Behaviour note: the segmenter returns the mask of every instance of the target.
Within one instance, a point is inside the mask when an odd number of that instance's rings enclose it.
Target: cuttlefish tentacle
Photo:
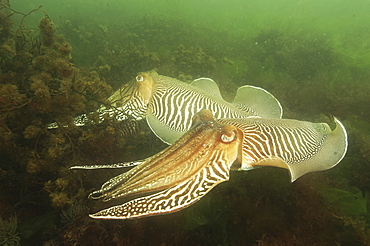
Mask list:
[[[191,178],[208,166],[218,165],[214,164],[224,159],[223,163],[229,164],[228,171],[232,164],[238,157],[240,143],[242,139],[242,132],[233,126],[221,125],[214,121],[209,111],[205,111],[198,115],[195,121],[197,121],[189,132],[177,142],[145,161],[140,165],[124,173],[113,178],[102,185],[101,189],[90,194],[90,197],[96,199],[103,198],[104,201],[129,195],[146,193],[163,190],[174,186]]]

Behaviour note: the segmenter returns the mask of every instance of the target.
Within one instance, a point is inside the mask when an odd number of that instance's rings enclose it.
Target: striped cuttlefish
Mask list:
[[[242,86],[237,90],[236,95],[232,103],[225,101],[222,97],[218,86],[212,79],[206,78],[200,78],[195,80],[189,84],[170,77],[160,75],[153,71],[140,73],[134,79],[117,90],[108,100],[111,103],[109,107],[103,105],[98,110],[99,120],[103,121],[107,115],[114,118],[118,121],[129,120],[135,121],[145,119],[153,132],[163,141],[168,144],[172,144],[190,129],[193,116],[202,109],[207,109],[212,111],[216,118],[247,118],[251,117],[274,118],[282,118],[282,108],[278,100],[271,94],[267,91],[261,88],[248,85]],[[89,121],[89,113],[78,116],[74,120],[75,126],[82,126]],[[49,125],[49,128],[55,128],[59,125],[55,122]]]
[[[120,168],[137,165],[131,169],[113,178],[103,184],[100,190],[91,193],[89,197],[95,199],[100,199],[104,201],[136,195],[138,197],[122,204],[105,209],[89,216],[93,218],[104,219],[130,219],[172,213],[188,207],[198,201],[219,183],[229,180],[230,170],[247,170],[262,166],[274,166],[289,169],[292,182],[306,173],[325,170],[333,167],[341,161],[347,151],[347,135],[345,129],[339,120],[334,118],[335,126],[333,130],[325,123],[315,123],[286,119],[275,119],[252,117],[240,119],[230,118],[216,119],[210,110],[202,110],[194,115],[191,128],[179,139],[162,151],[153,156],[141,161],[108,165],[86,166],[75,166],[70,169]]]

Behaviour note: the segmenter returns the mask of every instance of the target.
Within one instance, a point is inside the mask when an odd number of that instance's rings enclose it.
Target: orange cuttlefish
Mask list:
[[[334,117],[335,126],[333,130],[325,123],[315,123],[286,119],[270,119],[254,117],[242,119],[215,119],[210,110],[202,110],[193,117],[192,127],[179,139],[170,146],[153,156],[142,161],[109,165],[91,166],[75,166],[70,169],[118,168],[136,165],[134,168],[111,179],[102,185],[101,189],[90,194],[91,198],[105,201],[135,195],[139,197],[120,205],[111,207],[90,215],[91,218],[106,219],[130,219],[171,213],[186,208],[199,200],[219,183],[229,180],[230,170],[247,170],[260,166],[274,166],[289,169],[292,181],[309,172],[325,170],[333,167],[341,161],[347,151],[347,136],[344,126]]]

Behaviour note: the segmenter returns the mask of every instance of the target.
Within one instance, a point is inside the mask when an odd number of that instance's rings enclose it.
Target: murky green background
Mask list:
[[[11,9],[2,9],[6,14],[1,15],[0,50],[1,63],[0,84],[0,181],[3,185],[0,189],[0,242],[13,237],[8,245],[16,245],[18,236],[22,245],[370,245],[370,217],[368,212],[370,188],[370,0],[227,0],[223,1],[201,0],[168,0],[92,1],[18,0],[9,2]],[[275,168],[262,168],[249,172],[232,172],[230,181],[219,185],[193,206],[174,214],[127,221],[106,221],[90,219],[86,214],[111,205],[87,200],[87,194],[118,172],[84,171],[68,171],[69,166],[81,164],[108,163],[141,159],[159,151],[165,147],[143,124],[137,134],[128,140],[120,134],[121,125],[111,119],[99,126],[90,125],[80,129],[70,128],[47,131],[46,125],[55,120],[68,122],[74,116],[94,110],[116,89],[131,79],[139,72],[157,69],[158,73],[187,81],[200,77],[209,77],[218,82],[224,97],[230,101],[239,86],[247,84],[263,87],[277,97],[282,104],[285,118],[323,122],[335,115],[343,122],[349,134],[349,148],[346,157],[334,168],[324,172],[308,174],[291,184],[288,171]],[[57,34],[65,37],[56,39],[60,48],[43,49],[38,26],[41,19],[46,16],[52,20]],[[21,29],[22,14],[6,15],[15,11],[26,13],[40,6],[44,6],[23,19]],[[10,32],[6,27],[11,18],[14,22]],[[73,50],[69,57],[69,46]]]

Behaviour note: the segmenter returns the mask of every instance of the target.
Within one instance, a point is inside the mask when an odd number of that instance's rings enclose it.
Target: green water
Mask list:
[[[216,49],[220,52],[224,49],[230,49],[236,52],[243,47],[242,42],[248,43],[249,39],[267,30],[281,31],[284,35],[293,35],[293,39],[299,42],[303,39],[318,40],[322,42],[329,42],[332,49],[345,58],[352,64],[361,67],[367,67],[369,63],[368,42],[370,34],[367,30],[370,18],[368,14],[369,2],[357,0],[349,2],[345,1],[213,1],[156,1],[101,1],[97,3],[93,1],[26,1],[28,2],[18,1],[11,5],[19,11],[26,12],[41,5],[56,24],[63,29],[66,21],[75,27],[82,26],[89,29],[94,35],[102,35],[97,27],[101,25],[107,27],[111,35],[118,39],[124,36],[123,26],[139,22],[142,29],[153,28],[151,23],[141,22],[143,18],[170,18],[169,23],[164,19],[162,23],[157,23],[157,28],[162,28],[161,24],[170,25],[173,18],[181,20],[181,25],[187,25],[186,28],[191,29],[195,32],[204,28],[210,28],[213,32],[224,34],[219,39],[216,35],[207,37],[207,33],[199,33],[195,36],[188,37],[189,33],[166,33],[170,38],[175,40],[166,48],[180,44],[183,39],[200,40],[206,43],[208,39],[214,45],[209,49]],[[36,23],[44,15],[41,10],[28,17],[28,24]],[[146,45],[152,45],[165,36],[149,40],[143,35]],[[156,48],[153,52],[160,51],[161,46]],[[229,41],[238,41],[237,45]],[[170,27],[176,29],[176,24]]]
[[[109,1],[73,0],[10,0],[11,11],[26,13],[42,5],[43,7],[27,16],[22,23],[24,41],[35,45],[24,45],[31,51],[19,61],[20,52],[6,52],[4,46],[0,47],[1,62],[0,85],[0,123],[1,133],[0,158],[1,206],[0,216],[6,220],[11,214],[18,218],[18,229],[21,245],[358,245],[370,245],[370,216],[369,212],[370,172],[370,14],[370,0],[186,0],[115,0]],[[98,201],[87,201],[87,194],[111,177],[113,173],[102,174],[98,172],[71,173],[67,167],[88,162],[105,164],[147,157],[165,147],[146,128],[131,140],[118,136],[116,125],[108,124],[100,128],[62,129],[52,132],[45,131],[45,124],[57,118],[67,120],[84,110],[94,110],[111,92],[130,80],[139,72],[156,69],[158,73],[188,81],[200,77],[209,77],[217,81],[225,98],[231,101],[238,86],[248,84],[263,87],[278,98],[284,109],[284,117],[317,122],[329,121],[334,115],[344,123],[349,135],[349,147],[347,155],[335,168],[319,173],[307,174],[290,185],[287,171],[275,168],[263,168],[248,172],[232,172],[230,181],[217,186],[204,198],[189,208],[173,214],[130,221],[103,221],[90,219],[86,214],[108,206]],[[42,51],[35,51],[39,38],[38,22],[46,15],[54,22],[57,35],[63,35],[72,48],[71,58],[66,58],[82,74],[71,81],[78,84],[80,78],[89,84],[83,96],[75,94],[57,98],[48,107],[47,98],[37,103],[33,96],[38,87],[32,84],[32,77],[42,72],[50,74],[59,83],[64,77],[54,71],[59,65],[50,65],[50,69],[36,66],[35,57],[42,55]],[[14,34],[24,16],[16,13],[10,17],[14,22],[12,28]],[[6,43],[5,30],[0,30],[0,45]],[[46,88],[54,96],[58,89],[51,83]],[[16,85],[19,90],[14,91],[8,84]],[[48,52],[46,59],[55,60]],[[6,226],[0,224],[0,232]]]
[[[56,24],[60,25],[68,19],[86,25],[106,25],[111,28],[133,21],[138,21],[144,17],[149,16],[178,18],[196,27],[206,27],[218,32],[222,31],[234,37],[246,37],[255,35],[266,29],[281,30],[285,32],[299,34],[306,33],[319,38],[323,36],[332,41],[338,51],[354,58],[358,62],[366,62],[369,53],[360,51],[365,48],[369,35],[367,31],[368,23],[370,18],[368,14],[369,2],[360,0],[348,1],[248,1],[147,1],[101,1],[97,3],[93,1],[13,1],[12,6],[19,11],[26,12],[43,4],[46,11]],[[29,17],[31,23],[31,19],[37,21],[44,14],[40,11]],[[179,41],[184,37],[178,36]],[[223,40],[217,40],[221,44]]]

